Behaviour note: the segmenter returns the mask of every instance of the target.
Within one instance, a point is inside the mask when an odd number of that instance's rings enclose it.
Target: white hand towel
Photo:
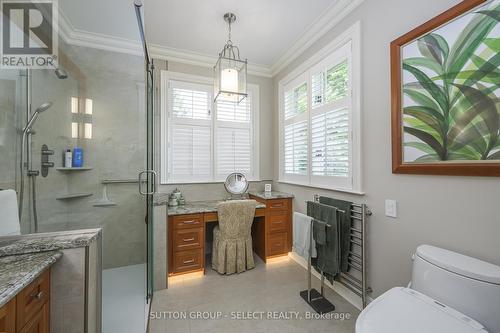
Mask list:
[[[15,235],[20,235],[20,224],[18,214],[17,196],[15,190],[0,190],[0,236]]]
[[[309,254],[310,232],[311,221],[311,217],[300,213],[294,212],[293,217],[293,250],[299,255],[308,260]],[[314,239],[313,241],[312,248],[312,258],[317,256]]]

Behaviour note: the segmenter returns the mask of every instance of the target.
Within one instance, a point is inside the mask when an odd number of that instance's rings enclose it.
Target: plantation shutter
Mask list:
[[[169,136],[169,182],[178,182],[208,181],[212,180],[212,124],[211,115],[212,95],[210,86],[176,81],[169,81],[169,120],[170,125]]]
[[[351,121],[351,78],[350,43],[340,49],[311,70],[312,93],[311,127],[311,184],[330,184],[348,188],[352,186]]]
[[[308,136],[307,121],[301,121],[285,126],[284,137],[285,161],[285,174],[307,175],[307,156]]]
[[[224,180],[231,172],[243,172],[250,180],[253,176],[253,153],[252,140],[253,136],[252,119],[252,94],[250,91],[248,95],[244,100],[239,103],[226,102],[224,101],[217,102],[216,111],[216,180]]]
[[[284,126],[282,130],[283,156],[282,155],[283,165],[283,172],[285,179],[303,181],[308,175],[308,143],[309,139],[308,100],[308,84],[303,75],[284,87],[283,100],[284,111],[283,112],[283,122]]]

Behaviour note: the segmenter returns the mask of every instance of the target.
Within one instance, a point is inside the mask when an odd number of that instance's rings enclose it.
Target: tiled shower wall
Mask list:
[[[82,147],[84,151],[84,165],[93,168],[88,171],[62,172],[51,168],[47,177],[37,177],[37,200],[39,232],[99,227],[103,227],[103,267],[108,268],[145,263],[145,202],[138,192],[138,184],[124,184],[108,185],[109,198],[117,205],[108,207],[97,207],[93,204],[101,198],[103,179],[137,179],[139,172],[145,168],[145,151],[146,147],[144,61],[143,57],[68,45],[60,41],[60,63],[68,73],[68,78],[63,80],[57,78],[53,70],[32,70],[32,110],[47,101],[51,101],[54,106],[40,115],[34,127],[33,146],[33,170],[41,170],[41,146],[45,144],[56,153],[49,158],[59,168],[63,163],[63,151],[67,148]],[[16,117],[24,115],[24,109],[15,112],[14,104],[16,93],[15,81],[5,79],[3,74],[0,79],[0,188],[15,188],[18,164],[19,144],[20,137],[15,126]],[[92,139],[72,138],[71,123],[82,117],[71,113],[71,97],[93,99],[93,115],[85,117],[92,122]],[[29,232],[29,199],[25,194],[25,213],[23,219],[23,232]],[[88,197],[69,200],[56,200],[58,196],[73,193],[91,193]]]

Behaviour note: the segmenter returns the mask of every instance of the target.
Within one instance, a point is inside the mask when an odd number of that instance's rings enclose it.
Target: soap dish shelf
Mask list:
[[[58,167],[55,169],[62,172],[71,171],[86,171],[94,169],[91,167]]]
[[[75,199],[92,196],[94,194],[92,193],[72,193],[70,194],[66,194],[56,197],[57,200],[68,200]]]

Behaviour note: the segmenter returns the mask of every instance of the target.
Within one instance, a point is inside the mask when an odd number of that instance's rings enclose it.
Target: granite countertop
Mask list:
[[[258,192],[256,191],[250,191],[249,194],[256,197],[263,199],[279,199],[294,198],[294,195],[289,193],[282,192],[276,191],[267,192],[263,191]]]
[[[21,254],[33,253],[58,250],[71,248],[86,247],[100,237],[102,229],[99,228],[95,229],[87,229],[66,231],[9,236],[0,237],[0,258],[2,257]]]
[[[153,196],[153,205],[156,206],[160,206],[167,205],[168,207],[169,197],[170,193],[167,193],[161,192],[159,193],[155,193]]]
[[[189,202],[184,205],[180,206],[168,207],[168,216],[178,215],[202,213],[217,212],[217,204],[222,201],[205,201]],[[256,208],[266,208],[266,204],[258,203]]]
[[[53,251],[44,252],[15,255],[0,257],[0,308],[4,305],[19,293],[24,288],[62,256],[61,252]]]

